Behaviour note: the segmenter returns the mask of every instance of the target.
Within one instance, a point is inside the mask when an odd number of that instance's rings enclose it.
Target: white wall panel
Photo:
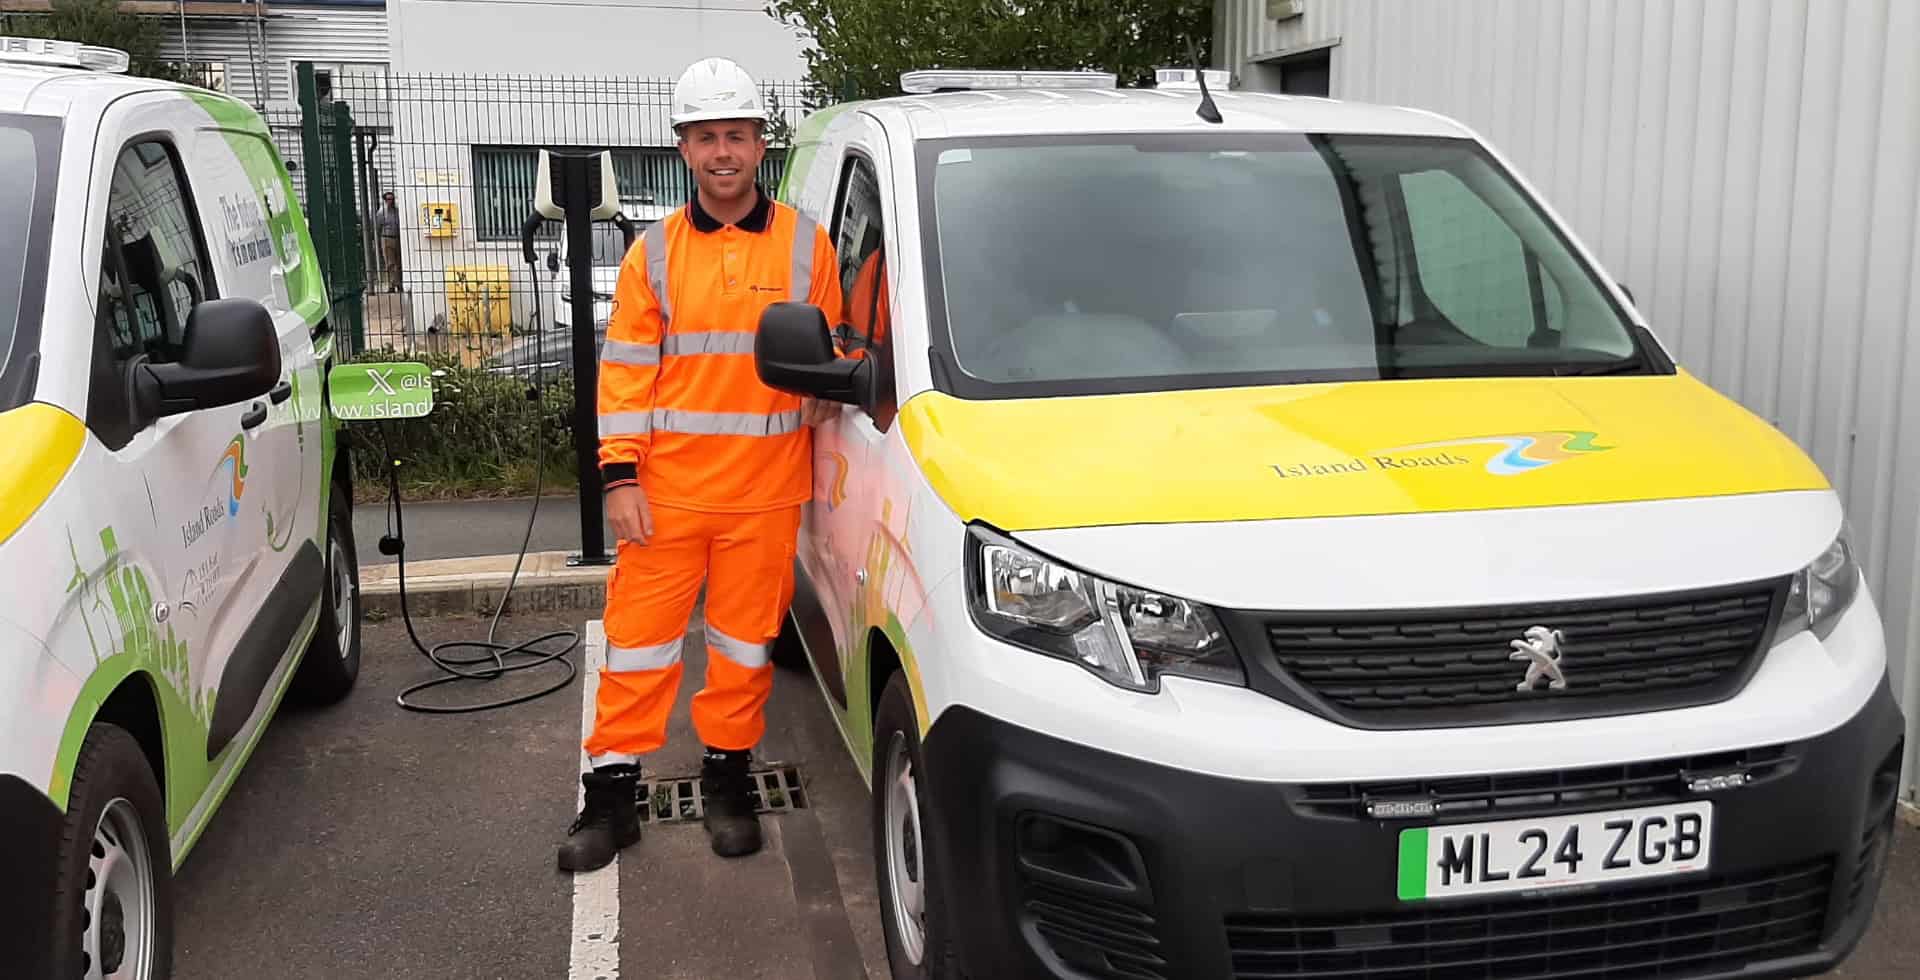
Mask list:
[[[1654,328],[1687,367],[1776,424],[1808,451],[1843,493],[1867,575],[1886,617],[1895,683],[1917,729],[1908,743],[1920,753],[1920,489],[1920,344],[1909,340],[1920,320],[1920,4],[1910,0],[1514,0],[1307,0],[1305,15],[1280,23],[1266,17],[1264,0],[1221,0],[1216,9],[1216,64],[1235,70],[1241,87],[1271,87],[1278,78],[1269,56],[1337,39],[1330,72],[1333,97],[1418,106],[1456,117],[1502,148],[1634,293]],[[1914,799],[1915,764],[1909,759],[1908,798]]]

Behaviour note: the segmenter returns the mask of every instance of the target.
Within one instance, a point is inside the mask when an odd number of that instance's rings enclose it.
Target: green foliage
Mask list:
[[[131,59],[128,74],[174,81],[185,81],[184,74],[157,56],[165,21],[121,11],[118,0],[51,0],[51,11],[47,13],[13,13],[0,15],[0,34],[57,39],[126,51]]]
[[[400,469],[401,494],[405,500],[526,495],[535,491],[537,455],[544,445],[544,489],[568,493],[577,487],[572,431],[573,396],[571,374],[547,375],[538,404],[529,400],[526,380],[465,366],[451,356],[374,349],[353,358],[357,362],[416,361],[435,371],[433,411],[424,418],[375,423],[349,423],[353,433],[353,479],[360,501],[384,500],[389,490],[378,430],[384,427],[388,446],[403,463]]]
[[[898,79],[903,71],[922,69],[1106,70],[1116,74],[1122,87],[1151,81],[1155,67],[1192,65],[1188,39],[1205,64],[1212,27],[1212,0],[768,0],[767,13],[812,40],[806,55],[815,109],[827,103],[899,94]]]
[[[769,115],[764,134],[770,148],[786,148],[792,145],[793,127],[785,112],[786,108],[779,97],[777,90],[771,86],[762,86],[765,90],[763,95]]]

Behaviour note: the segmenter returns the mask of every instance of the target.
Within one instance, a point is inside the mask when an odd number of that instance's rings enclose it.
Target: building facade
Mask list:
[[[1443,113],[1471,127],[1506,153],[1627,287],[1682,365],[1779,427],[1812,455],[1843,495],[1868,581],[1885,617],[1894,684],[1916,729],[1920,727],[1920,361],[1920,119],[1920,5],[1907,0],[1770,0],[1766,3],[1556,0],[1220,0],[1215,11],[1215,66],[1232,71],[1237,87],[1413,106]],[[1905,799],[1915,801],[1919,730],[1909,733]]]

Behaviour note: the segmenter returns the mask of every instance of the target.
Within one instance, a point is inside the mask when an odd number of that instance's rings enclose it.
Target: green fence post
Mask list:
[[[340,252],[336,264],[336,287],[345,305],[353,352],[358,353],[364,349],[364,311],[365,265],[361,241],[361,214],[355,191],[352,138],[354,124],[350,107],[344,103],[336,102],[331,105],[333,116],[330,177],[337,217],[333,239]]]
[[[320,135],[321,123],[314,66],[311,62],[303,61],[295,65],[298,104],[301,112],[301,133],[302,163],[305,179],[308,220],[314,234],[319,240],[315,243],[331,301],[331,256],[327,243],[326,214],[322,205],[326,199],[323,144]]]

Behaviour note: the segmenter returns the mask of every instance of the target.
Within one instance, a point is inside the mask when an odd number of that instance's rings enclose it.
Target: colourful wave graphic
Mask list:
[[[842,454],[835,452],[827,453],[836,463],[835,477],[829,500],[829,509],[836,509],[843,504],[846,498],[846,485],[849,467],[846,459]]]
[[[1549,431],[1486,436],[1442,441],[1399,447],[1382,451],[1387,453],[1476,445],[1493,445],[1505,448],[1486,462],[1486,470],[1495,475],[1512,476],[1540,469],[1558,462],[1597,452],[1606,451],[1616,447],[1597,444],[1598,434],[1590,431]]]
[[[228,503],[229,516],[237,516],[239,512],[239,501],[244,492],[245,482],[248,470],[245,460],[244,437],[236,437],[228,446],[215,466],[216,473],[223,466],[231,466],[231,492]]]

